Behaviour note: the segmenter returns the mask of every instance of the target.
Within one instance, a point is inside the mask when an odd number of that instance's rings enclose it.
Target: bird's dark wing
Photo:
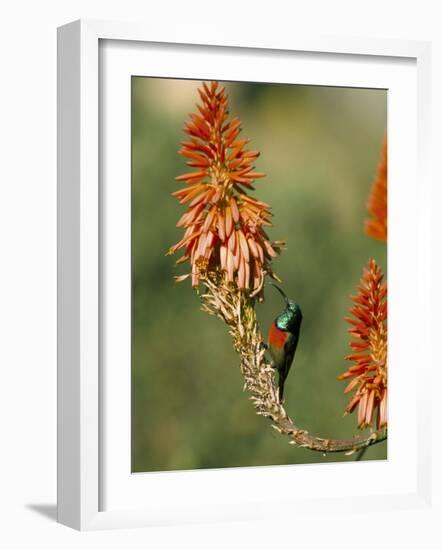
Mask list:
[[[290,335],[286,342],[284,347],[285,351],[285,363],[281,367],[279,371],[279,396],[281,402],[283,398],[284,384],[290,370],[296,350],[298,342],[298,338],[291,334]]]

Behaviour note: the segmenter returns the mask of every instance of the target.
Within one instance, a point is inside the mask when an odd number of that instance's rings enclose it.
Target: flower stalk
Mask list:
[[[201,101],[197,106],[198,113],[191,113],[183,131],[189,136],[177,153],[187,159],[187,165],[194,170],[178,176],[175,180],[186,183],[185,187],[171,194],[188,208],[176,225],[185,229],[183,238],[168,250],[170,254],[184,249],[184,254],[176,263],[190,262],[192,286],[196,288],[207,272],[216,266],[220,266],[226,283],[232,283],[240,289],[249,290],[252,296],[258,295],[262,300],[265,275],[276,278],[271,267],[271,260],[278,255],[284,243],[280,241],[271,242],[264,228],[271,227],[271,206],[249,195],[255,181],[264,177],[264,173],[255,171],[254,163],[260,152],[246,149],[249,139],[240,137],[241,125],[239,118],[229,118],[228,99],[224,86],[220,88],[218,82],[208,84],[204,83],[198,91]],[[178,282],[187,279],[185,275],[177,278]]]
[[[386,427],[388,422],[387,413],[387,284],[383,280],[383,272],[372,258],[364,270],[356,296],[352,296],[353,306],[350,310],[350,316],[345,319],[352,326],[348,331],[354,339],[349,343],[352,353],[345,358],[353,364],[338,379],[349,381],[343,393],[349,393],[356,390],[348,404],[345,413],[348,414],[357,409],[358,427],[362,429],[375,425],[377,429]]]
[[[367,208],[371,216],[365,222],[365,230],[368,235],[378,240],[387,241],[387,197],[388,175],[387,137],[385,137],[382,149],[376,177],[373,182],[367,205]]]

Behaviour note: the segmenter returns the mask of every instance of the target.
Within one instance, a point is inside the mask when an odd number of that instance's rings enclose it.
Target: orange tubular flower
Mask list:
[[[373,183],[367,206],[368,210],[372,217],[365,221],[365,230],[368,235],[376,239],[383,240],[387,240],[387,168],[388,164],[387,153],[387,138],[385,138],[381,154],[381,158],[378,167],[377,175]]]
[[[219,88],[218,82],[209,83],[203,83],[198,92],[202,102],[196,105],[199,113],[192,113],[183,130],[190,138],[183,142],[179,154],[188,159],[187,165],[194,170],[177,177],[178,181],[187,183],[185,187],[171,194],[188,208],[176,225],[185,229],[183,238],[169,250],[170,255],[183,248],[184,254],[176,263],[190,262],[192,270],[192,286],[197,288],[200,278],[212,270],[222,270],[226,283],[235,283],[239,289],[250,289],[254,295],[261,291],[266,273],[273,275],[270,265],[271,259],[279,253],[282,242],[271,243],[263,227],[272,226],[269,220],[271,214],[269,205],[250,196],[253,181],[266,175],[255,171],[253,164],[259,155],[258,151],[248,151],[245,147],[249,139],[239,139],[241,124],[237,117],[228,119],[228,98],[224,87]],[[187,276],[180,276],[176,280],[184,280]]]
[[[349,311],[354,317],[345,318],[353,327],[347,331],[356,339],[350,342],[352,353],[345,358],[354,364],[338,378],[342,380],[352,379],[344,390],[345,394],[357,389],[346,409],[346,414],[352,412],[358,405],[358,427],[362,429],[373,425],[376,410],[376,429],[387,427],[387,286],[383,279],[383,273],[375,261],[371,259],[364,271],[356,296],[352,296],[353,306]]]

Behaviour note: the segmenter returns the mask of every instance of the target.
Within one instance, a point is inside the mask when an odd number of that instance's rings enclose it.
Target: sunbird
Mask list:
[[[303,318],[301,309],[299,305],[285,295],[281,288],[274,284],[269,283],[279,291],[285,300],[286,306],[283,312],[279,314],[269,328],[268,337],[268,347],[273,363],[273,367],[278,371],[278,377],[279,401],[282,402],[284,393],[284,385],[294,358],[299,339],[301,323]]]

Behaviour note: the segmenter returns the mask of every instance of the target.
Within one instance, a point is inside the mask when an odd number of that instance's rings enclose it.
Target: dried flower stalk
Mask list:
[[[262,336],[258,324],[253,301],[248,298],[239,290],[233,290],[231,286],[225,285],[223,274],[219,269],[207,274],[203,281],[207,291],[201,296],[203,311],[218,317],[227,324],[236,351],[240,357],[240,368],[245,381],[244,389],[249,392],[257,414],[269,418],[276,430],[290,438],[290,443],[319,452],[346,452],[350,454],[358,450],[380,442],[386,439],[387,431],[384,427],[366,436],[356,436],[350,439],[328,439],[315,436],[298,427],[288,415],[278,397],[278,388],[274,381],[274,370],[265,357],[265,349]]]

